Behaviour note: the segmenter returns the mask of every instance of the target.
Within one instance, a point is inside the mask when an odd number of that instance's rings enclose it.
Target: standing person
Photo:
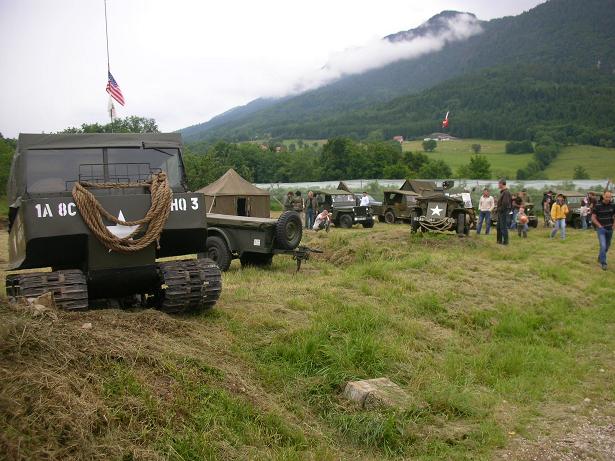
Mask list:
[[[612,203],[612,192],[607,190],[604,193],[601,200],[596,203],[592,211],[592,222],[596,228],[599,242],[599,253],[598,260],[603,270],[607,270],[607,253],[610,247],[613,234],[613,224],[615,216],[615,204]]]
[[[313,191],[309,191],[306,198],[305,203],[305,221],[306,219],[305,225],[306,229],[311,229],[314,223],[315,216],[318,212],[318,203],[316,198],[314,195]]]
[[[286,211],[292,211],[293,209],[293,205],[294,195],[292,191],[289,191],[286,196],[283,203],[284,209]]]
[[[491,196],[488,188],[484,188],[481,196],[479,202],[479,219],[476,230],[478,235],[481,233],[483,221],[486,220],[486,230],[485,235],[489,235],[491,224],[491,214],[493,210],[495,205],[494,198]]]
[[[561,239],[564,240],[566,235],[565,228],[566,230],[566,217],[569,212],[569,210],[564,198],[563,194],[558,194],[556,197],[556,201],[553,205],[551,209],[551,218],[554,222],[554,227],[550,234],[550,238],[554,238],[559,229],[560,233]]]
[[[508,230],[510,226],[510,218],[512,210],[512,198],[510,192],[507,187],[505,179],[500,179],[498,183],[498,187],[500,190],[500,195],[497,202],[498,221],[497,224],[497,243],[499,244],[508,245],[509,241]]]
[[[587,200],[584,199],[582,202],[582,205],[579,210],[582,227],[583,230],[587,230],[588,226],[588,219],[590,218],[591,214],[590,209],[588,205]]]
[[[544,227],[549,227],[551,224],[551,217],[550,212],[553,201],[553,192],[550,190],[544,195],[542,203],[543,207],[544,223]]]
[[[358,206],[369,206],[369,198],[367,192],[364,191],[360,201],[360,205]]]
[[[303,227],[305,224],[305,216],[303,212],[304,208],[304,204],[303,200],[301,196],[301,192],[299,190],[295,192],[295,196],[292,202],[292,209],[297,212],[300,216],[302,223]]]

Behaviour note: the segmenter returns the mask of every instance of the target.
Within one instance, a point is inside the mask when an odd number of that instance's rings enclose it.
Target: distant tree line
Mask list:
[[[113,121],[106,124],[95,123],[91,124],[84,123],[79,127],[71,127],[61,131],[64,133],[145,133],[150,132],[155,133],[159,132],[156,119],[136,116],[129,116],[124,118],[118,118]]]

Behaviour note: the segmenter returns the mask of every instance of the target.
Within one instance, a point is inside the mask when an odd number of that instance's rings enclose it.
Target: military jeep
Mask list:
[[[586,194],[579,192],[572,191],[570,192],[558,192],[565,196],[566,205],[567,204],[570,211],[566,217],[566,224],[571,225],[575,228],[580,229],[582,226],[582,218],[580,212],[581,205],[586,196]]]
[[[330,191],[321,191],[320,194],[323,200],[319,205],[319,211],[326,209],[330,211],[332,215],[331,220],[336,227],[346,228],[350,228],[355,224],[360,224],[365,228],[372,228],[374,224],[373,214],[370,206],[364,206],[356,205],[356,199],[353,193],[346,190],[338,189]]]
[[[373,212],[380,222],[384,222],[391,224],[402,222],[411,223],[416,207],[416,199],[421,195],[415,192],[406,190],[385,190],[383,204],[372,206]]]
[[[416,199],[417,203],[412,220],[411,228],[412,232],[424,232],[428,231],[435,232],[447,232],[451,231],[455,232],[459,235],[468,235],[471,223],[471,214],[466,205],[463,198],[459,196],[452,196],[444,192],[455,184],[451,181],[445,181],[441,187],[430,193],[426,193]]]

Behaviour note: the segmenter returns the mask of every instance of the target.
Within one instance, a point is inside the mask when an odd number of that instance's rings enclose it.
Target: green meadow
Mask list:
[[[495,236],[411,235],[408,226],[378,224],[372,229],[334,229],[329,233],[308,233],[303,242],[325,252],[309,260],[297,275],[291,258],[278,256],[270,269],[241,269],[236,261],[225,275],[222,299],[211,312],[175,317],[151,310],[94,310],[82,313],[58,312],[40,314],[2,301],[0,343],[0,448],[11,459],[69,458],[80,459],[285,459],[337,460],[342,459],[496,459],[521,436],[531,440],[556,433],[573,406],[577,415],[615,411],[610,403],[615,399],[614,268],[604,272],[596,264],[597,242],[593,232],[570,230],[567,241],[549,240],[545,228],[532,229],[526,241],[513,234],[508,248],[495,245]],[[412,397],[403,408],[365,410],[341,397],[346,381],[384,376],[390,378]]]

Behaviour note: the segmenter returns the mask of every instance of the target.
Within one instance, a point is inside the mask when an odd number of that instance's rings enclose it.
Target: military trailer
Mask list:
[[[437,232],[446,232],[451,231],[455,232],[459,235],[469,235],[471,220],[471,214],[465,204],[463,198],[450,195],[444,192],[455,184],[451,181],[444,181],[443,186],[432,192],[427,192],[416,198],[417,203],[412,220],[411,228],[412,232],[424,232],[428,231]]]
[[[370,206],[364,206],[356,205],[356,198],[352,192],[338,188],[337,190],[324,191],[320,191],[320,196],[324,199],[320,202],[319,211],[327,209],[331,212],[332,216],[331,220],[336,227],[349,228],[356,224],[360,224],[365,228],[372,228],[375,224]]]
[[[416,207],[416,200],[420,195],[414,191],[401,190],[385,190],[382,205],[376,206],[372,206],[373,214],[378,217],[378,221],[392,224],[402,222],[411,223]]]
[[[147,134],[23,134],[19,136],[8,185],[9,213],[9,270],[13,272],[6,276],[6,290],[9,297],[35,297],[51,291],[58,306],[65,309],[85,309],[90,300],[104,298],[135,299],[137,294],[142,304],[170,312],[204,309],[213,307],[221,293],[221,272],[217,265],[208,258],[180,259],[185,256],[206,254],[207,230],[203,194],[188,192],[182,158],[182,142],[179,134]]]
[[[207,254],[209,258],[216,262],[222,271],[227,271],[233,259],[239,259],[243,268],[247,266],[264,267],[271,265],[273,256],[282,254],[291,255],[297,260],[299,268],[302,260],[306,260],[312,250],[300,245],[302,237],[302,225],[299,213],[292,211],[286,211],[277,219],[237,216],[218,214],[207,214],[208,227],[207,232]]]

